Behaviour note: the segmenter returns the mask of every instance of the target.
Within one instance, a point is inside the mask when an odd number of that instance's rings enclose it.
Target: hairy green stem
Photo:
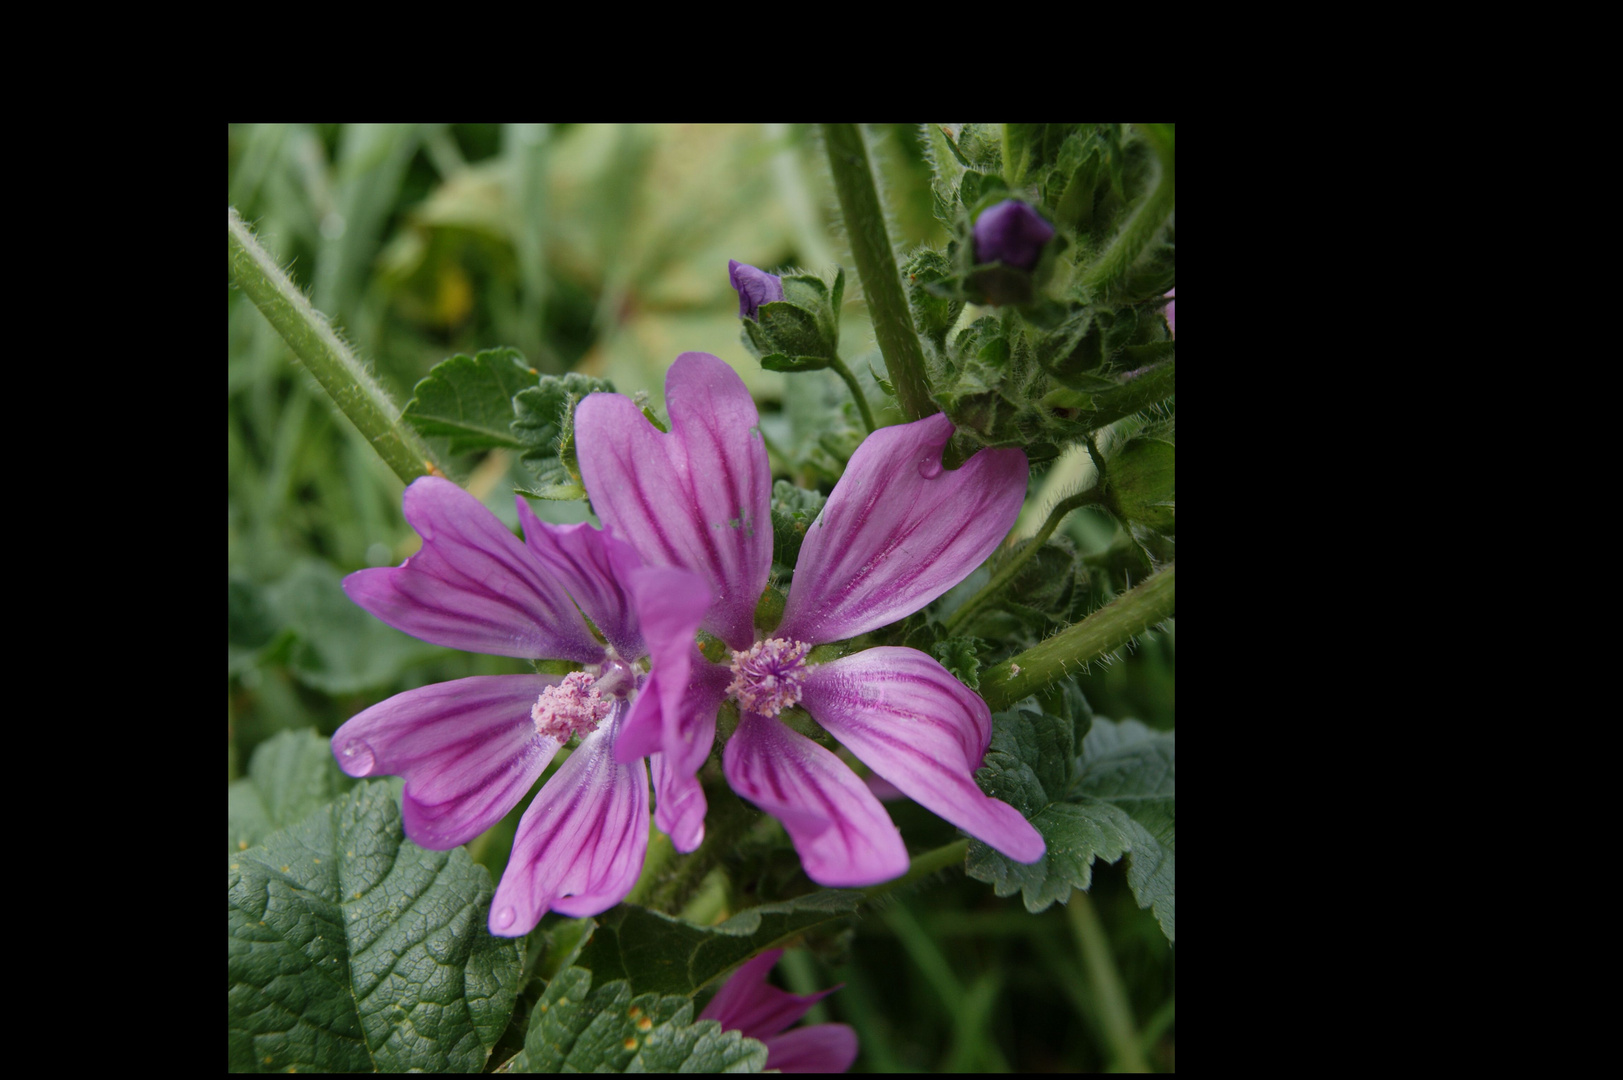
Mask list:
[[[1134,210],[1118,234],[1083,274],[1082,286],[1095,295],[1108,296],[1125,278],[1131,266],[1171,215],[1175,207],[1175,168],[1174,137],[1169,125],[1143,125],[1142,129],[1152,145],[1160,166],[1155,188]]]
[[[871,900],[898,888],[909,885],[932,874],[956,865],[962,865],[966,857],[968,846],[968,839],[961,839],[938,848],[930,850],[912,858],[907,872],[895,879],[862,889],[865,898]]]
[[[1079,948],[1102,1030],[1114,1057],[1113,1070],[1146,1073],[1150,1069],[1141,1049],[1122,978],[1109,948],[1109,943],[1097,914],[1087,894],[1073,889],[1067,906],[1067,917]]]
[[[228,208],[228,267],[231,281],[244,292],[389,467],[406,483],[433,472],[442,473],[422,439],[400,419],[400,411],[322,316],[255,239],[233,206]]]
[[[911,421],[941,411],[930,399],[924,356],[892,250],[863,135],[856,124],[824,124],[822,130],[839,203],[873,323],[875,336],[903,411]]]
[[[1017,554],[989,580],[987,584],[953,613],[946,623],[947,634],[953,634],[976,612],[997,597],[1025,564],[1049,539],[1065,516],[1075,509],[1099,501],[1103,495],[1102,487],[1095,487],[1060,501],[1049,514],[1043,525],[1030,543]]]
[[[981,675],[980,693],[995,713],[1071,674],[1072,669],[1120,646],[1157,623],[1175,614],[1175,562],[1168,565],[1088,617]]]
[[[830,357],[831,362],[830,366],[846,384],[851,392],[869,435],[876,431],[876,425],[865,396],[855,376],[838,356]]]

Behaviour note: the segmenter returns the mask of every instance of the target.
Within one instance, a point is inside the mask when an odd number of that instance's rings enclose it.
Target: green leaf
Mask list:
[[[524,492],[533,497],[548,499],[582,499],[586,497],[578,469],[573,438],[573,412],[580,400],[592,392],[615,392],[611,381],[569,372],[563,376],[544,376],[539,383],[518,393],[513,400],[514,416],[510,430],[523,448],[520,461],[537,479],[536,489]]]
[[[472,358],[459,354],[437,364],[414,388],[414,396],[402,414],[424,436],[450,436],[452,453],[498,447],[517,448],[522,445],[510,430],[514,415],[513,397],[523,389],[535,386],[537,375],[517,350],[508,347],[482,351]]]
[[[722,1031],[717,1020],[693,1021],[693,1002],[685,997],[646,993],[634,996],[626,980],[602,981],[593,990],[594,972],[571,966],[552,980],[532,1014],[524,1049],[499,1070],[505,1072],[680,1072],[687,1073],[760,1072],[765,1066],[768,1051],[762,1043],[745,1037],[738,1031]]]
[[[972,839],[966,868],[970,876],[992,884],[999,897],[1021,892],[1028,911],[1037,912],[1068,898],[1072,889],[1088,889],[1095,857],[1111,863],[1130,854],[1126,877],[1140,907],[1152,907],[1168,940],[1175,940],[1175,732],[1154,732],[1135,720],[1118,722],[1096,717],[1082,744],[1080,759],[1074,756],[1074,720],[1041,712],[1028,702],[995,716],[992,748],[976,778],[986,792],[1019,808],[1044,837],[1048,851],[1036,864],[1019,864]]]
[[[465,849],[429,852],[403,839],[396,782],[364,782],[303,822],[228,860],[228,1067],[234,1071],[476,1071],[483,1067],[513,1008],[521,968],[519,943],[489,935],[487,921],[492,888],[488,872],[471,861]]]
[[[293,673],[303,683],[330,694],[353,693],[391,683],[405,666],[441,652],[388,626],[351,602],[341,589],[342,574],[325,562],[308,559],[297,562],[286,577],[266,591],[267,599],[297,636],[289,661]]]
[[[299,823],[303,818],[353,785],[354,781],[339,769],[331,753],[329,740],[312,729],[280,732],[259,746],[248,766],[248,776],[228,785],[228,855],[258,844],[276,830]]]
[[[599,925],[578,959],[579,965],[595,972],[599,978],[628,979],[634,991],[691,995],[738,964],[819,925],[853,914],[863,899],[861,892],[823,890],[804,896],[747,909],[716,926],[704,927],[625,903],[597,917]]]
[[[807,530],[814,522],[827,498],[819,492],[796,487],[787,481],[779,480],[774,483],[772,490],[771,512],[774,538],[774,560],[786,567],[794,567]]]
[[[1134,438],[1108,463],[1109,484],[1107,494],[1111,510],[1124,520],[1141,524],[1169,535],[1175,533],[1175,444],[1157,439]]]

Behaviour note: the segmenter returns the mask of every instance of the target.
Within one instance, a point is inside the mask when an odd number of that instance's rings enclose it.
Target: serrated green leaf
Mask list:
[[[585,498],[576,463],[573,436],[573,411],[581,399],[592,392],[614,392],[614,385],[607,380],[569,372],[563,376],[544,376],[537,385],[521,391],[513,399],[514,416],[511,425],[511,433],[523,448],[520,461],[537,478],[533,489],[524,492],[538,498],[557,499]],[[578,495],[568,493],[571,487],[579,491]]]
[[[1097,717],[1083,742],[1080,760],[1072,755],[1075,721],[1022,706],[994,717],[992,748],[976,778],[986,792],[1019,808],[1044,837],[1048,851],[1035,864],[1018,864],[978,841],[971,840],[966,869],[970,876],[992,884],[999,897],[1021,892],[1028,911],[1037,912],[1091,884],[1092,863],[1097,857],[1111,863],[1129,854],[1127,878],[1140,907],[1152,907],[1168,940],[1175,940],[1175,732],[1154,732],[1135,720],[1116,722]]]
[[[522,445],[510,430],[514,416],[513,397],[521,391],[536,384],[537,375],[516,349],[503,348],[481,351],[473,357],[457,354],[436,365],[414,388],[414,395],[402,415],[425,436],[450,436],[452,453],[499,447],[517,448]]]
[[[228,785],[228,855],[260,843],[275,831],[295,824],[354,784],[338,767],[332,755],[328,739],[311,730],[280,732],[259,746],[248,767],[248,775]]]
[[[598,917],[599,926],[579,957],[578,964],[597,973],[599,978],[627,979],[635,991],[691,995],[743,961],[819,925],[851,915],[862,901],[862,894],[855,891],[823,890],[804,896],[747,909],[716,926],[704,927],[625,903]]]
[[[519,943],[491,936],[486,928],[492,888],[488,872],[471,861],[464,848],[434,853],[406,841],[401,830],[397,782],[364,782],[304,821],[229,859],[228,1064],[233,1071],[476,1071],[483,1067],[513,1008],[521,967]]]
[[[607,981],[580,967],[570,967],[552,980],[532,1014],[523,1051],[500,1069],[504,1072],[597,1072],[608,1073],[679,1072],[688,1073],[759,1072],[765,1067],[767,1051],[764,1045],[735,1031],[722,1031],[716,1020],[693,1021],[693,1002],[686,997],[646,993],[635,996],[625,979]]]
[[[978,673],[981,665],[977,653],[988,651],[988,643],[979,638],[970,636],[944,638],[932,646],[931,653],[952,674],[971,689],[979,689]]]
[[[796,487],[787,481],[780,480],[773,483],[771,509],[774,540],[774,560],[787,568],[795,566],[807,531],[814,522],[826,500],[820,492]]]
[[[266,591],[266,599],[298,637],[290,656],[290,669],[301,682],[330,694],[353,693],[391,683],[406,665],[437,654],[440,650],[391,628],[352,603],[341,589],[342,574],[325,562],[305,558],[296,564],[286,577]]]

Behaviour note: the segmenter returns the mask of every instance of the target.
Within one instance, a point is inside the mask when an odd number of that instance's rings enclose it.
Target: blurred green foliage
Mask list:
[[[414,125],[292,125],[232,125],[228,130],[228,198],[403,407],[432,366],[450,356],[512,346],[541,374],[602,377],[662,408],[664,370],[681,351],[710,351],[736,366],[758,400],[776,476],[827,493],[862,434],[844,385],[827,370],[789,376],[764,370],[745,352],[726,268],[730,257],[768,270],[849,268],[820,147],[805,126]],[[402,690],[458,677],[530,670],[526,662],[429,647],[376,623],[342,597],[340,577],[363,567],[399,564],[418,544],[400,516],[401,484],[308,378],[254,307],[228,287],[228,778],[240,778],[255,747],[279,731],[312,727],[327,735],[355,712]],[[799,992],[845,982],[813,1015],[855,1025],[863,1043],[857,1070],[1087,1070],[1122,1065],[1087,969],[1077,913],[1059,904],[1036,916],[955,870],[880,903],[850,930],[788,957],[776,976]],[[1146,1064],[1174,1068],[1174,954],[1149,911],[1138,910],[1119,865],[1097,867],[1089,897],[1122,980]],[[1174,632],[1147,633],[1120,661],[1094,665],[1077,681],[1099,714],[1172,727]],[[944,242],[917,127],[870,128],[896,243],[902,251]],[[453,476],[512,525],[512,491],[534,482],[509,448],[463,450],[445,436],[430,440]],[[1150,567],[1144,550],[1106,513],[1073,513],[1062,535],[1104,580],[1137,580]],[[876,402],[883,400],[870,370],[884,371],[854,278],[843,308],[840,350]],[[952,842],[953,828],[904,799],[889,806],[913,851]],[[499,877],[520,808],[469,849]],[[583,502],[534,503],[544,521],[583,520]]]

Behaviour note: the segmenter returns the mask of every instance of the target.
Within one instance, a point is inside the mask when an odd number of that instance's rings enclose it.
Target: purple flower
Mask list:
[[[1166,305],[1165,315],[1170,329],[1175,339],[1175,299]],[[1175,288],[1164,295],[1169,298],[1175,297]]]
[[[735,260],[729,260],[729,276],[732,287],[738,292],[740,307],[739,314],[741,318],[756,319],[760,305],[770,302],[782,301],[785,296],[781,278]]]
[[[976,263],[1000,262],[1029,271],[1036,266],[1044,246],[1054,235],[1054,228],[1026,203],[1016,200],[1006,200],[983,211],[976,220],[972,231]]]
[[[802,1017],[814,1004],[840,987],[807,996],[793,995],[766,982],[768,973],[783,954],[782,948],[764,952],[741,966],[728,980],[701,1012],[699,1018],[718,1020],[723,1030],[739,1030],[744,1036],[762,1041],[768,1048],[767,1071],[840,1073],[848,1070],[858,1053],[855,1031],[845,1024],[817,1024],[784,1033],[784,1029]]]
[[[584,668],[565,676],[540,674],[473,677],[407,691],[355,715],[334,734],[332,746],[340,766],[352,776],[399,775],[404,778],[403,819],[406,835],[422,847],[444,851],[479,835],[515,807],[572,735],[582,741],[525,810],[505,872],[492,900],[490,930],[505,937],[526,934],[549,908],[575,917],[600,913],[623,899],[640,873],[648,837],[648,776],[641,759],[618,762],[611,750],[623,729],[640,717],[657,726],[664,703],[639,661],[656,649],[675,653],[674,640],[690,644],[709,603],[709,588],[697,576],[677,569],[647,567],[625,543],[587,525],[559,527],[539,522],[521,497],[516,501],[525,536],[521,543],[479,500],[447,480],[425,476],[404,492],[404,516],[423,538],[423,548],[399,567],[358,571],[344,580],[350,599],[391,626],[434,644],[489,654],[574,661]]]
[[[908,856],[899,833],[872,791],[836,755],[777,719],[784,708],[800,704],[854,755],[916,802],[1018,861],[1035,861],[1045,850],[1041,837],[1015,808],[983,794],[972,778],[991,740],[988,706],[931,657],[910,648],[878,647],[823,663],[808,663],[811,648],[876,630],[917,611],[961,581],[989,555],[1013,524],[1024,498],[1028,462],[1019,450],[982,450],[956,471],[944,471],[940,456],[954,428],[944,415],[877,431],[860,446],[802,546],[781,625],[758,642],[751,617],[770,572],[769,469],[749,391],[725,363],[707,354],[687,353],[674,363],[666,380],[672,432],[659,433],[628,398],[606,394],[588,396],[575,415],[583,478],[598,514],[650,564],[690,569],[711,585],[713,603],[702,626],[731,649],[731,663],[710,663],[689,644],[687,692],[664,681],[677,666],[653,641],[654,680],[688,706],[630,717],[615,747],[617,761],[663,751],[665,788],[657,799],[703,800],[695,775],[713,741],[715,708],[729,696],[739,705],[740,721],[724,752],[723,769],[732,789],[783,822],[811,879],[828,886],[860,886],[888,880],[907,870]],[[710,470],[695,464],[694,446],[715,447]]]

